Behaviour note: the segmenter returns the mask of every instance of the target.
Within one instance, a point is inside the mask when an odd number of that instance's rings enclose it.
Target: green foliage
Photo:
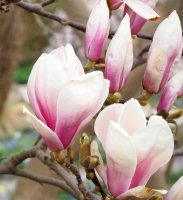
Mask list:
[[[28,63],[24,63],[19,66],[16,70],[14,76],[14,80],[19,83],[27,83],[28,78],[32,69],[33,63],[31,62],[26,62]]]
[[[171,187],[183,174],[183,170],[178,170],[180,171],[170,173],[170,175],[168,181],[168,185]]]

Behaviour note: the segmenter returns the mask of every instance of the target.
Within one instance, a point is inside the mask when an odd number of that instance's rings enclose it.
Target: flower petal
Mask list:
[[[31,119],[32,123],[34,127],[41,135],[45,141],[47,145],[50,149],[51,150],[55,152],[59,151],[63,149],[63,146],[57,135],[48,127],[42,122],[38,119],[24,107],[23,109],[23,113],[27,114]]]
[[[149,6],[143,2],[139,0],[124,0],[123,2],[129,7],[136,13],[141,17],[147,20],[155,20],[159,18],[160,16]]]
[[[143,85],[146,90],[151,93],[157,93],[161,91],[164,87],[167,80],[168,79],[170,70],[177,56],[179,55],[180,49],[182,49],[182,32],[180,20],[175,10],[169,15],[169,17],[162,21],[158,27],[154,35],[152,44],[148,53],[148,58],[146,70],[144,76]]]
[[[165,197],[164,199],[167,200],[179,200],[183,199],[183,188],[182,190],[183,186],[183,175],[172,187],[168,192]]]
[[[56,59],[58,59],[60,63],[60,67],[62,67],[66,68],[67,72],[68,72],[68,76],[70,79],[84,74],[84,69],[78,57],[77,57],[71,44],[67,44],[66,46],[62,46],[54,50],[49,54],[53,55]]]
[[[79,77],[71,80],[65,85],[60,94],[58,99],[57,112],[57,117],[56,132],[63,144],[65,149],[70,144],[75,134],[87,123],[92,119],[95,114],[99,111],[108,95],[109,87],[109,82],[106,80],[104,80],[102,72],[96,71]]]
[[[175,102],[178,96],[179,98],[183,93],[183,71],[179,71],[169,80],[165,87],[163,91],[157,109],[159,113],[162,110],[169,112],[169,111]]]
[[[120,114],[122,111],[124,106],[122,105],[124,104],[119,104],[115,103],[115,104],[110,105],[105,108],[101,111],[97,117],[95,122],[94,129],[98,139],[99,139],[103,146],[105,146],[105,143],[108,129],[109,123],[111,120],[118,123],[119,121]]]
[[[97,61],[100,58],[104,44],[109,32],[110,21],[109,18],[109,11],[106,0],[99,0],[97,4],[93,9],[88,20],[86,28],[85,41],[85,54],[87,58],[93,61]]]
[[[60,66],[60,63],[53,55],[49,54],[43,54],[40,58],[39,57],[40,61],[37,71],[36,75],[35,88],[36,100],[37,98],[38,105],[43,116],[46,121],[48,127],[52,129],[53,130],[55,129],[56,119],[57,100],[61,88],[68,80],[68,74],[67,69],[63,68],[67,66]]]
[[[37,101],[35,92],[37,71],[40,64],[42,55],[36,62],[34,65],[28,80],[27,87],[27,92],[29,100],[30,103],[34,112],[38,119],[39,119],[46,124],[46,122],[39,108],[38,102]]]
[[[119,90],[123,87],[126,82],[131,70],[133,62],[133,48],[131,34],[129,17],[127,14],[123,19],[118,29],[110,43],[106,54],[105,65],[106,65],[105,70],[105,76],[109,81],[110,79],[110,92],[115,92]]]
[[[135,143],[137,152],[138,160],[138,164],[136,170],[135,175],[133,178],[130,188],[133,188],[140,185],[145,185],[151,176],[163,165],[167,163],[170,159],[173,153],[174,146],[174,142],[173,135],[170,128],[166,125],[162,124],[161,126],[160,124],[148,126],[132,135],[133,138]]]
[[[160,125],[161,126],[162,125],[168,128],[169,130],[169,126],[167,122],[165,122],[167,121],[163,119],[163,117],[156,115],[152,115],[149,120],[148,122],[148,126],[153,126]]]
[[[109,127],[106,140],[106,145],[104,148],[106,153],[107,163],[107,182],[109,191],[115,196],[115,197],[128,190],[133,176],[136,168],[137,161],[137,157],[135,147],[131,137],[116,123],[112,121],[110,121]]]
[[[146,118],[144,113],[138,101],[132,98],[127,102],[124,104],[124,108],[122,112],[121,113],[120,120],[120,124],[122,128],[130,134],[132,134],[141,129],[145,127],[146,125]],[[132,124],[133,122],[133,126]]]

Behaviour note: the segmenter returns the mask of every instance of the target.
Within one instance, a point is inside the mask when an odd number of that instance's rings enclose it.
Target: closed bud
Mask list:
[[[86,133],[84,133],[81,138],[80,141],[80,149],[79,158],[81,165],[84,165],[84,160],[85,162],[86,158],[90,156],[90,145],[91,141],[89,137]]]
[[[93,9],[90,15],[89,19],[87,23],[86,29],[85,40],[85,54],[88,59],[92,61],[96,61],[99,60],[100,56],[101,56],[104,44],[105,41],[108,36],[109,30],[109,24],[110,26],[109,19],[109,11],[106,0],[99,0],[97,4]]]
[[[86,158],[83,164],[86,169],[93,169],[97,167],[99,163],[99,159],[98,156],[90,156]]]
[[[161,22],[156,31],[154,35],[153,39],[148,55],[147,65],[144,77],[143,84],[144,89],[150,93],[157,93],[161,91],[164,87],[168,79],[170,70],[179,53],[182,48],[182,31],[181,27],[180,20],[176,12],[177,11],[173,11],[168,18]]]
[[[110,82],[110,92],[113,93],[119,91],[123,87],[126,82],[132,67],[133,61],[133,56],[132,41],[130,27],[129,17],[127,14],[122,21],[118,29],[110,43],[106,54],[105,65],[105,76]]]

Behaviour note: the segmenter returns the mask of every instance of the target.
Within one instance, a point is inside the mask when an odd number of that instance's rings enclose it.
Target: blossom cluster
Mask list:
[[[86,27],[85,42],[85,55],[93,64],[98,62],[101,57],[107,39],[110,33],[110,17],[113,11],[123,5],[123,18],[108,47],[106,52],[104,61],[105,67],[104,73],[101,71],[93,71],[85,73],[84,68],[75,53],[73,47],[69,44],[58,48],[47,54],[42,54],[36,62],[30,75],[27,88],[29,100],[35,116],[25,108],[24,111],[31,117],[33,125],[40,134],[51,151],[56,152],[60,151],[69,147],[75,137],[94,117],[99,112],[94,125],[95,133],[105,152],[106,158],[106,166],[104,165],[98,150],[98,145],[93,141],[91,145],[91,154],[100,156],[100,167],[95,167],[98,173],[106,185],[110,193],[118,199],[122,199],[126,192],[131,189],[141,186],[145,186],[149,179],[157,170],[168,162],[172,156],[174,148],[174,140],[172,132],[166,120],[157,115],[153,115],[147,120],[142,108],[139,102],[133,98],[125,103],[116,103],[106,106],[105,101],[110,93],[119,92],[125,85],[133,66],[133,43],[132,35],[136,35],[148,20],[156,20],[160,16],[153,10],[158,0],[99,0],[95,7],[93,8]],[[162,93],[158,107],[158,112],[164,110],[168,112],[177,98],[183,95],[183,72],[180,66],[182,63],[181,57],[182,51],[182,31],[179,17],[174,10],[168,17],[161,22],[155,32],[148,54],[147,62],[143,80],[142,82],[144,90],[151,94]],[[180,195],[180,185],[183,185],[181,178],[165,196],[165,200],[176,199],[176,195]]]

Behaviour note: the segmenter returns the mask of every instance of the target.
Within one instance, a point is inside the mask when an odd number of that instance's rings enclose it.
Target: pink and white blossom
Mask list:
[[[123,87],[126,82],[133,65],[133,47],[130,28],[129,16],[127,14],[122,21],[118,29],[110,43],[108,48],[107,51],[105,61],[105,78],[106,78],[111,81],[110,82],[110,92],[115,92],[119,90]]]
[[[31,116],[33,125],[43,138],[48,146],[53,151],[58,151],[67,148],[71,143],[75,135],[80,131],[82,127],[86,125],[101,108],[108,94],[109,86],[109,81],[104,79],[102,72],[97,71],[85,74],[81,63],[75,53],[71,45],[68,45],[60,47],[48,54],[45,53],[41,55],[33,67],[32,71],[29,78],[27,88],[29,100],[36,117],[26,110],[24,111]]]
[[[124,192],[132,188],[134,188],[140,185],[145,185],[149,179],[158,169],[169,161],[173,153],[174,145],[174,141],[172,133],[166,121],[162,117],[154,115],[149,119],[148,124],[146,118],[138,101],[133,99],[132,99],[124,104],[114,104],[106,107],[105,109],[101,111],[96,120],[95,125],[95,132],[104,149],[106,155],[107,163],[106,170],[103,166],[103,173],[101,167],[98,174],[102,174],[102,178],[108,187],[109,190],[114,197],[120,198]],[[93,150],[90,152],[97,152]]]
[[[103,48],[105,41],[108,36],[110,24],[109,15],[109,9],[106,0],[98,0],[98,2],[96,5],[93,9],[88,20],[86,28],[85,39],[85,54],[88,59],[92,61],[97,61],[100,57],[102,53]]]
[[[182,31],[181,27],[180,20],[176,12],[177,11],[173,11],[168,18],[167,18],[161,22],[156,31],[154,35],[153,40],[148,53],[148,58],[143,83],[144,89],[150,93],[157,93],[161,91],[164,87],[168,79],[170,70],[177,56],[179,56],[179,53],[182,48]]]

